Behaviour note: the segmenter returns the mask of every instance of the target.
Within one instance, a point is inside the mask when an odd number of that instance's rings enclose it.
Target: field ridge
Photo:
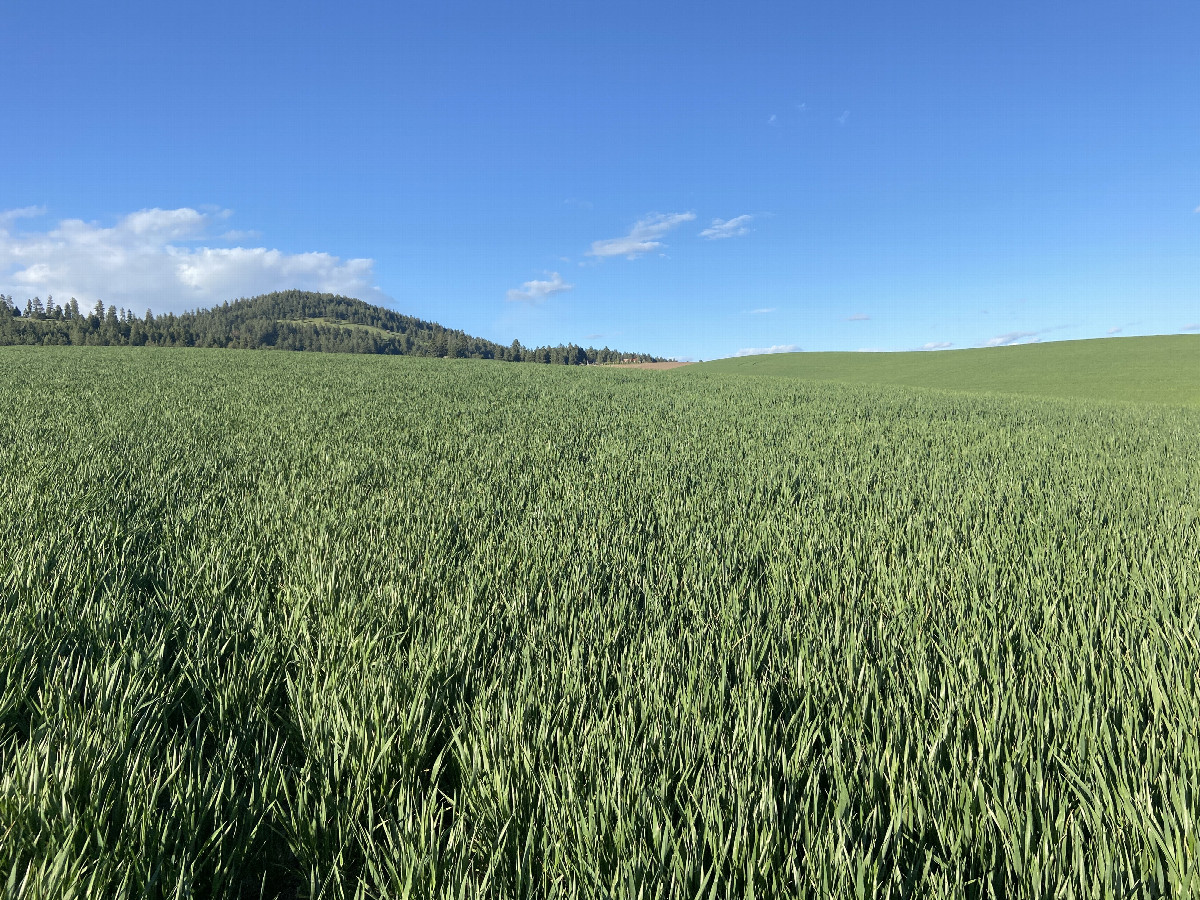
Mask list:
[[[772,376],[836,382],[932,388],[959,391],[1132,401],[1200,406],[1200,335],[1113,337],[1075,341],[1060,341],[1005,347],[894,353],[836,352],[805,352],[737,357],[702,363],[688,368],[689,373]]]

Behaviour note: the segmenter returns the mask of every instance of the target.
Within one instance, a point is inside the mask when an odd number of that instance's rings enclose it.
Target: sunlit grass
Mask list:
[[[815,380],[1038,396],[1200,406],[1200,334],[1051,342],[994,348],[894,353],[786,353],[726,359],[689,367],[689,373],[770,375]]]
[[[1200,411],[1159,406],[962,395],[778,379],[363,357],[225,351],[0,350],[0,723],[0,881],[9,897],[400,897],[1185,896],[1199,892],[1200,615]]]

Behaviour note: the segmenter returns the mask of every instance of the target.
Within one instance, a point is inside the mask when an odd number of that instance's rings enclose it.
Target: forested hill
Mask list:
[[[645,354],[570,345],[524,348],[517,340],[506,346],[358,300],[337,295],[291,290],[227,302],[214,308],[176,314],[135,316],[132,312],[97,302],[93,308],[84,312],[73,297],[65,306],[33,297],[22,307],[0,294],[0,345],[24,344],[236,348],[473,358],[575,365],[626,361],[651,362],[658,358]]]

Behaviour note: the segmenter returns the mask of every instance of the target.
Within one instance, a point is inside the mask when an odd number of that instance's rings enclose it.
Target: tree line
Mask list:
[[[282,350],[488,359],[549,364],[574,365],[659,361],[649,354],[583,347],[572,344],[526,348],[517,340],[506,346],[355,299],[329,294],[290,290],[226,302],[219,306],[184,313],[155,315],[148,309],[144,316],[99,301],[85,311],[74,297],[62,306],[52,299],[29,298],[22,307],[10,296],[0,295],[0,345],[66,345],[187,347]]]

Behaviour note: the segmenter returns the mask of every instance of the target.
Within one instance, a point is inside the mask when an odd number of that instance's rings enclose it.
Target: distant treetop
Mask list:
[[[213,308],[155,316],[148,309],[143,317],[98,301],[90,311],[83,312],[74,297],[62,307],[49,296],[44,302],[38,297],[27,300],[23,308],[9,296],[0,295],[0,344],[99,345],[262,349],[488,359],[570,365],[660,361],[657,357],[642,353],[566,345],[526,348],[517,341],[504,345],[348,297],[324,293],[290,290],[226,302]]]

